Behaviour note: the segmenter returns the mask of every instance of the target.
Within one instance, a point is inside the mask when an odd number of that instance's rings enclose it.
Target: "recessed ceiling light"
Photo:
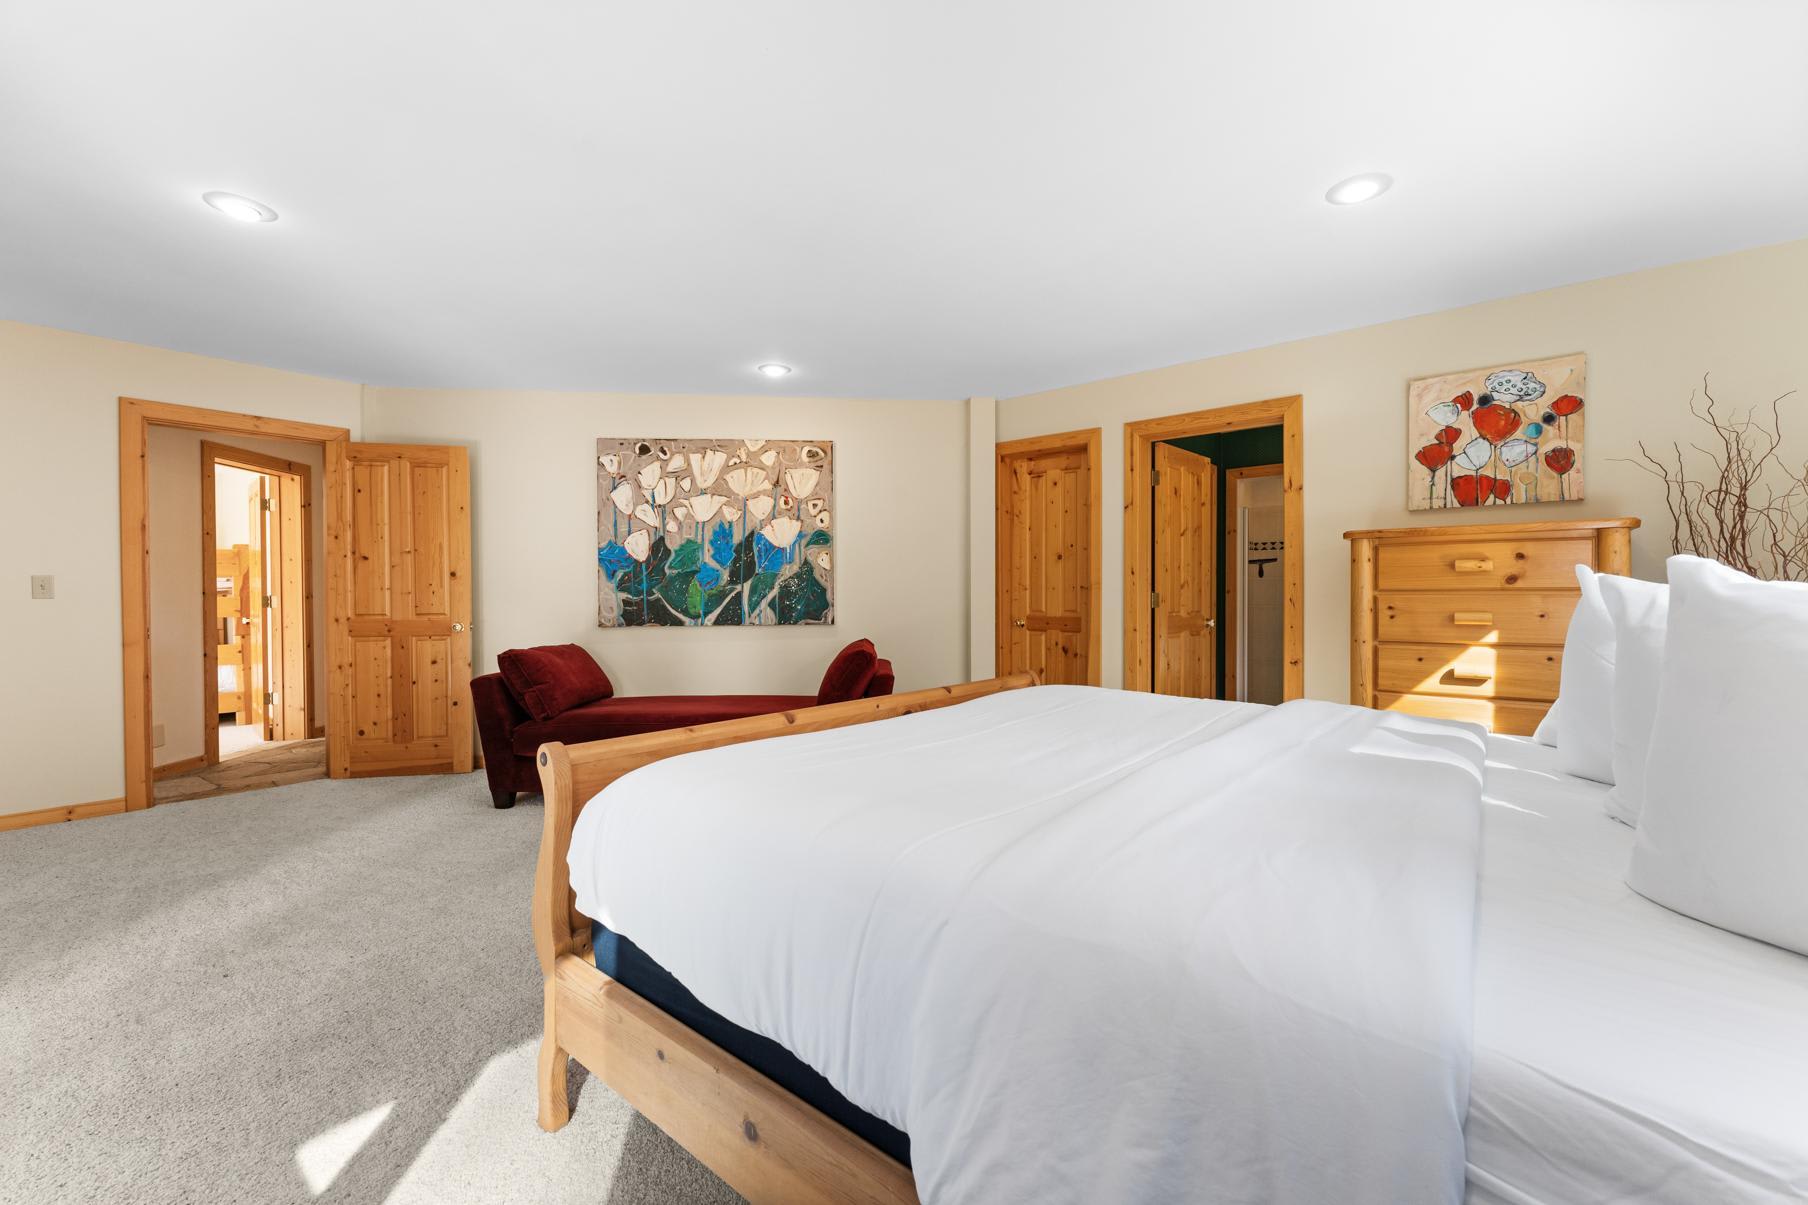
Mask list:
[[[756,370],[761,374],[769,378],[781,378],[788,375],[793,371],[791,367],[781,363],[769,362],[758,365]]]
[[[208,206],[230,218],[247,223],[267,223],[276,221],[278,216],[272,208],[259,202],[231,193],[216,190],[204,193],[201,198]]]
[[[1350,177],[1332,186],[1325,195],[1327,202],[1337,205],[1355,205],[1371,200],[1385,193],[1393,184],[1392,176],[1381,172],[1371,172]]]

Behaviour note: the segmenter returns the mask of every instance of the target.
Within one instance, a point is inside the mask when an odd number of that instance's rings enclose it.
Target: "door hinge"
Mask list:
[[[1160,597],[1158,592],[1151,592],[1150,597],[1150,607],[1152,610],[1160,608]]]
[[[276,699],[273,692],[265,692],[263,698],[265,707],[271,707],[275,705]]]
[[[273,596],[265,593],[262,597],[262,606],[265,608],[271,608],[273,605]]]
[[[1160,485],[1161,475],[1159,469],[1154,469],[1152,472],[1152,485]]]
[[[261,502],[261,510],[268,513],[272,508],[271,499],[267,498],[264,498],[260,500]]]

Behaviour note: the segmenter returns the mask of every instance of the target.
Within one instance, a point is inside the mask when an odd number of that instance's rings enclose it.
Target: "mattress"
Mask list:
[[[674,976],[631,941],[595,921],[592,926],[595,964],[603,973],[900,1162],[910,1165],[908,1135],[850,1102],[821,1075],[774,1040],[737,1025],[707,1007]]]
[[[1523,738],[1490,737],[1478,916],[1473,1073],[1466,1136],[1470,1205],[1561,1205],[1613,1201],[1713,1205],[1808,1200],[1808,958],[1707,926],[1644,900],[1622,882],[1635,833],[1602,811],[1607,788],[1562,774],[1554,751]]]
[[[1685,1205],[1808,1200],[1808,958],[1712,928],[1647,902],[1622,883],[1634,832],[1605,816],[1604,787],[1562,774],[1553,751],[1524,738],[1489,737],[1477,927],[1474,1057],[1466,1137],[1469,1205],[1577,1205],[1582,1202],[1633,1201]],[[596,925],[597,963],[603,971],[894,1156],[908,1163],[908,1138],[882,1120],[864,1113],[782,1046],[716,1015],[631,942]]]

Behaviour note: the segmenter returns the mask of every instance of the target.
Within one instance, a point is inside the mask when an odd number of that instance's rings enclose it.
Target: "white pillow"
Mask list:
[[[1645,800],[1627,879],[1633,889],[1668,908],[1732,931],[1808,954],[1808,688],[1808,584],[1763,582],[1699,557],[1670,558],[1670,608],[1658,703],[1647,770]]]
[[[1636,827],[1645,793],[1645,773],[1664,652],[1670,588],[1662,584],[1613,575],[1600,575],[1596,582],[1614,627],[1615,644],[1612,701],[1612,737],[1611,770],[1614,786],[1605,804],[1609,816]]]
[[[1558,745],[1560,728],[1559,710],[1560,696],[1551,706],[1539,723],[1533,735],[1533,740],[1541,744],[1554,748]]]
[[[1566,773],[1604,783],[1612,783],[1613,752],[1612,711],[1615,652],[1613,623],[1606,610],[1594,572],[1584,564],[1575,567],[1582,594],[1567,633],[1560,676],[1561,711],[1558,722],[1558,761]]]

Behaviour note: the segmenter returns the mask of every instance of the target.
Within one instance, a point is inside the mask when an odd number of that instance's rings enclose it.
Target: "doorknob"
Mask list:
[[[1216,621],[1215,618],[1207,618],[1204,622],[1204,626],[1209,629],[1215,629],[1216,625]]]
[[[1017,619],[1013,621],[1015,627],[1022,628],[1026,627],[1026,620],[1022,619]]]
[[[452,624],[452,631],[456,633],[464,631],[465,625],[462,623],[456,622]]]

